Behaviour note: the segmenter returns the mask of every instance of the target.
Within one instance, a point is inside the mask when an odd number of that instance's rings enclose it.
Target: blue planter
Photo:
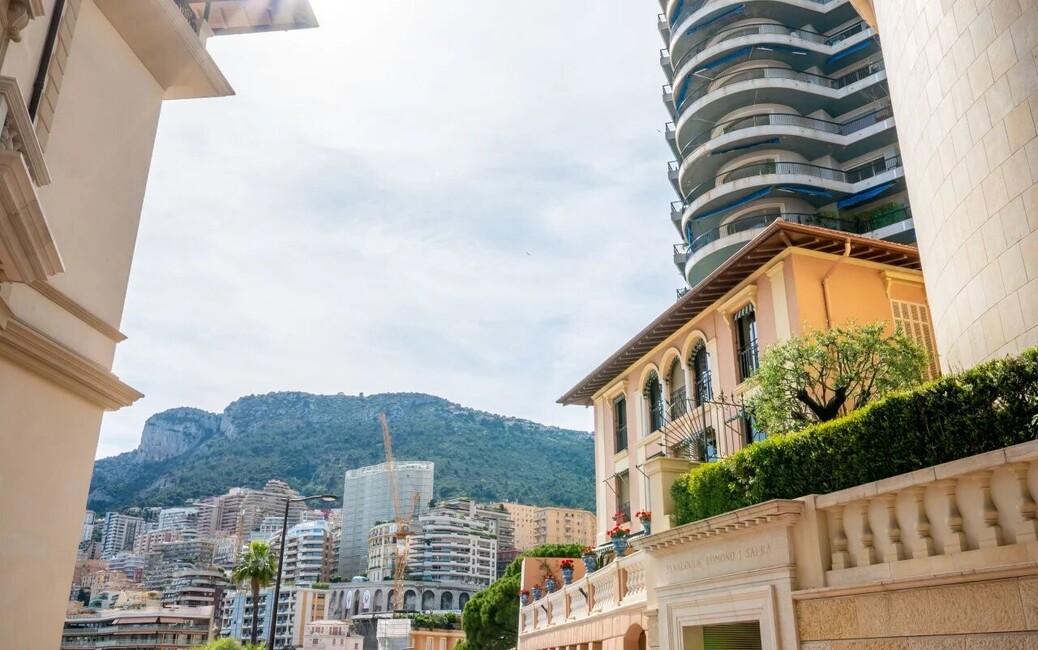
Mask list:
[[[520,594],[520,599],[522,607],[523,606],[525,606],[529,604],[530,598],[529,594]]]
[[[541,598],[542,594],[542,590],[536,587],[531,589],[531,592],[533,596],[534,600],[538,600]]]
[[[613,538],[612,543],[617,556],[623,556],[628,546],[628,541],[626,537],[622,538]]]
[[[646,519],[640,520],[642,525],[645,537],[651,535],[651,520]]]
[[[574,572],[574,568],[562,568],[561,571],[564,581],[567,585],[572,583]]]
[[[586,573],[590,574],[596,570],[596,559],[594,555],[583,555],[581,559],[583,562],[585,567]]]
[[[554,592],[557,588],[557,584],[556,580],[552,578],[545,579],[545,585],[546,589],[549,594]]]

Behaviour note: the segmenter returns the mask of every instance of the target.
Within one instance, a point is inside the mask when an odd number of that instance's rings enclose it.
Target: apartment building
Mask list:
[[[306,626],[303,647],[309,650],[363,650],[364,637],[356,632],[350,623],[337,620],[322,620],[311,622]]]
[[[346,579],[365,574],[367,570],[368,540],[372,527],[378,522],[394,521],[396,516],[386,463],[349,470],[345,473],[342,518],[342,532],[339,556],[338,574]],[[430,462],[396,460],[395,465],[396,485],[401,507],[409,511],[415,503],[415,516],[424,512],[433,496],[434,464]]]
[[[96,516],[93,511],[87,510],[84,515],[80,539],[80,543],[90,541],[93,537]]]
[[[110,512],[105,517],[101,543],[101,558],[108,560],[123,551],[133,551],[137,536],[144,530],[145,523],[142,518]]]
[[[317,582],[329,582],[334,568],[334,551],[331,525],[323,520],[299,523],[287,531],[283,564],[283,581],[302,585]],[[279,547],[281,542],[279,538],[276,543]]]
[[[274,648],[286,647],[293,648],[302,645],[307,624],[325,618],[327,590],[282,584],[277,610]],[[221,610],[220,636],[233,638],[241,642],[248,642],[251,637],[252,616],[254,612],[251,593],[244,591],[233,591],[225,594]],[[269,638],[273,609],[273,587],[267,587],[260,592],[259,628],[261,640]]]
[[[528,550],[543,544],[570,543],[585,545],[592,543],[595,537],[596,523],[595,514],[584,510],[552,507],[542,507],[507,502],[499,504],[511,515],[514,529],[515,550],[521,551]]]
[[[659,21],[665,47],[660,60],[669,84],[664,87],[664,102],[674,121],[667,125],[666,137],[676,159],[670,163],[669,177],[679,199],[671,205],[671,220],[683,238],[674,250],[675,263],[690,287],[699,283],[770,223],[778,219],[904,243],[914,242],[915,235],[882,52],[875,32],[847,2],[749,2],[737,6],[698,0],[678,0]]]
[[[0,520],[9,539],[23,541],[5,547],[5,593],[0,596],[0,636],[6,645],[27,650],[49,650],[58,647],[103,412],[130,405],[142,395],[111,372],[116,346],[126,338],[119,328],[160,111],[164,100],[227,96],[234,92],[205,46],[210,37],[317,26],[308,0],[1,0],[0,5],[0,112],[4,134],[0,153],[0,353],[0,436],[6,442],[0,464]]]
[[[408,577],[415,581],[468,585],[488,586],[497,576],[497,538],[492,524],[453,509],[437,507],[418,518],[414,530],[408,562]],[[440,603],[432,602],[430,595],[430,602],[421,602],[421,609],[437,609]]]
[[[115,610],[92,614],[84,614],[66,619],[60,643],[60,650],[93,650],[97,648],[118,647],[136,650],[187,650],[205,645],[210,638],[212,618],[212,607],[153,607],[133,610]]]

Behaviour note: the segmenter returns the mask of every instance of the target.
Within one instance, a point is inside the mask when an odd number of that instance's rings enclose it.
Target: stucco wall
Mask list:
[[[1038,344],[1038,53],[1038,0],[875,0],[875,6],[917,232],[943,368],[960,369]]]

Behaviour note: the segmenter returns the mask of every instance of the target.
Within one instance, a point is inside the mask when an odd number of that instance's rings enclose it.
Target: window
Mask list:
[[[744,415],[742,419],[742,423],[744,435],[744,440],[747,445],[764,440],[767,436],[766,432],[760,431],[756,426],[754,418],[749,415]]]
[[[740,381],[744,381],[755,375],[759,367],[757,331],[753,304],[749,304],[738,311],[733,319],[736,330],[736,339],[738,362],[740,374]]]
[[[654,432],[662,428],[665,423],[661,381],[654,371],[645,385],[644,394],[649,410],[649,431]]]
[[[712,399],[711,373],[709,367],[709,355],[704,344],[701,340],[693,350],[689,365],[692,369],[694,407],[699,407],[704,405]]]
[[[684,371],[679,360],[675,359],[671,366],[669,377],[670,395],[670,403],[669,410],[671,421],[688,412]]]
[[[938,378],[940,374],[927,306],[923,304],[898,301],[891,301],[895,324],[901,326],[905,334],[926,351],[928,358],[928,364],[924,372],[924,378],[928,380]]]
[[[626,470],[617,474],[615,478],[616,484],[615,492],[617,497],[617,513],[623,513],[624,517],[624,521],[630,521],[631,512],[630,505],[630,496],[629,473]]]
[[[703,434],[703,449],[702,460],[705,462],[712,462],[717,461],[719,457],[717,443],[716,433],[713,428],[707,428]]]
[[[615,454],[628,449],[626,398],[622,396],[613,401],[614,430],[615,440]]]

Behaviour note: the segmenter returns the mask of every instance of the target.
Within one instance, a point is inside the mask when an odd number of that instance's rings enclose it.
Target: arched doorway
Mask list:
[[[399,603],[396,603],[396,594],[394,589],[389,589],[386,604],[386,611],[394,611],[394,609],[399,609]]]
[[[629,627],[623,638],[623,650],[647,650],[647,639],[645,631],[640,625],[634,624]]]
[[[374,593],[373,602],[373,612],[380,612],[384,609],[383,593],[381,589],[377,589]]]
[[[403,602],[403,609],[406,611],[414,611],[416,603],[417,595],[414,590],[409,589],[405,591]]]
[[[459,602],[458,608],[463,610],[466,604],[469,600],[469,594],[463,592],[459,597],[458,604]]]
[[[441,595],[440,602],[440,610],[451,610],[453,607],[453,593],[446,591]]]
[[[434,592],[430,590],[426,590],[422,596],[422,610],[433,610],[435,607],[435,596]]]

